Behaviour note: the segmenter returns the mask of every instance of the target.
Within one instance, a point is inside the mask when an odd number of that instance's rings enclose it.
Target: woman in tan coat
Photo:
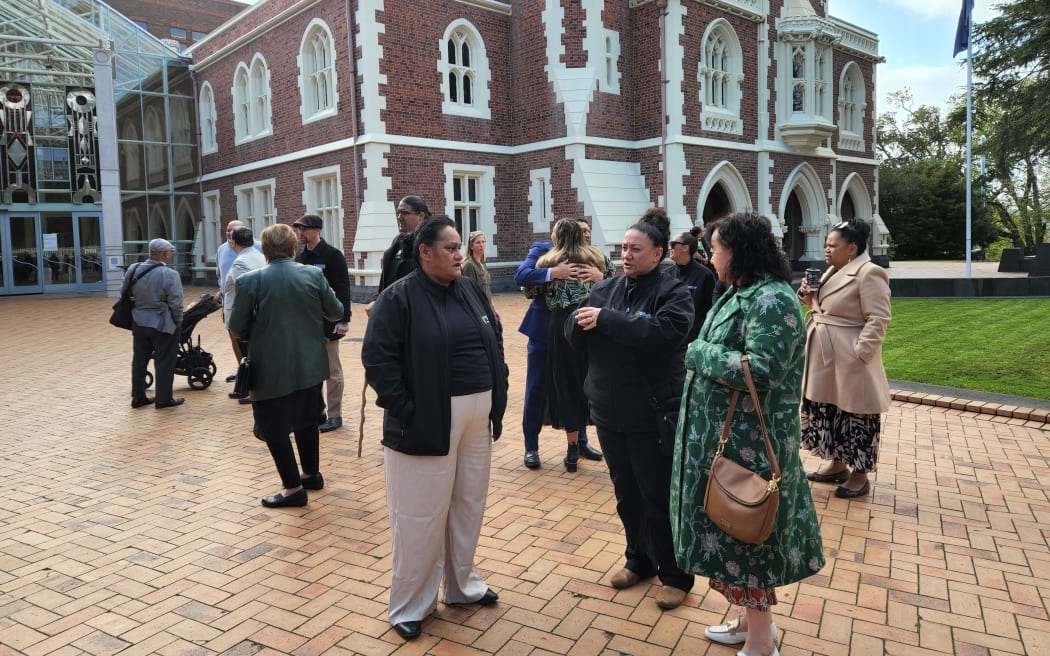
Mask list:
[[[829,266],[816,289],[811,289],[804,279],[798,296],[810,309],[801,413],[802,427],[802,447],[831,462],[806,476],[810,481],[842,484],[834,491],[838,498],[853,498],[870,493],[868,473],[875,471],[880,440],[881,416],[889,407],[889,389],[882,361],[882,346],[891,315],[889,282],[886,271],[871,261],[866,249],[870,228],[865,222],[853,221],[836,224],[825,241],[825,259]]]

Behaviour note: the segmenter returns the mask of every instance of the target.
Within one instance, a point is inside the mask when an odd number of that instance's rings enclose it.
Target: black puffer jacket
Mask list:
[[[447,330],[444,307],[449,303],[460,303],[476,321],[480,333],[483,337],[488,366],[492,376],[492,405],[489,417],[494,441],[500,437],[507,401],[508,371],[504,358],[501,325],[481,288],[472,280],[459,278],[446,287],[440,286],[418,269],[390,285],[380,294],[369,315],[362,351],[367,383],[378,393],[377,404],[385,409],[382,443],[389,448],[410,455],[447,455],[450,447],[451,401],[449,373],[451,369],[449,360],[452,349]]]
[[[621,275],[597,283],[580,307],[601,307],[595,329],[585,331],[576,324],[575,311],[567,320],[565,326],[566,337],[575,349],[586,349],[588,369],[583,389],[590,402],[591,419],[595,425],[615,432],[655,432],[657,423],[656,411],[649,399],[653,396],[661,407],[681,395],[685,373],[684,364],[685,338],[693,317],[693,303],[687,286],[656,269],[633,279]]]

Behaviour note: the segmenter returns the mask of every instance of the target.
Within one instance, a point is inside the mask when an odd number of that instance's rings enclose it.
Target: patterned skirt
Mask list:
[[[822,459],[844,462],[851,470],[859,472],[876,472],[881,430],[881,414],[857,414],[844,411],[831,404],[813,402],[804,398],[801,407],[801,446]]]
[[[741,606],[747,608],[752,608],[760,612],[769,612],[772,606],[778,604],[775,588],[748,588],[738,586],[713,578],[709,580],[710,588],[723,594],[732,605]]]

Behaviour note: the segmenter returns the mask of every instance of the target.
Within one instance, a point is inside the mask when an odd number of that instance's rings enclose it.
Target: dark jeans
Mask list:
[[[538,437],[546,415],[547,391],[546,379],[548,350],[547,344],[530,338],[527,344],[527,364],[525,394],[522,425],[525,451],[538,451]],[[585,445],[588,441],[586,431],[586,425],[579,431],[578,442]]]
[[[656,434],[613,432],[598,426],[597,433],[609,470],[617,502],[617,512],[624,527],[627,546],[625,567],[644,578],[658,574],[662,584],[688,591],[694,586],[694,576],[680,569],[676,562],[670,522],[669,505],[672,465],[672,457],[661,453]]]
[[[175,364],[177,356],[178,340],[176,335],[179,331],[178,325],[174,334],[165,333],[152,328],[133,325],[132,398],[136,400],[146,398],[145,379],[148,361],[152,357],[155,364],[155,401],[164,402],[172,400],[172,392]]]

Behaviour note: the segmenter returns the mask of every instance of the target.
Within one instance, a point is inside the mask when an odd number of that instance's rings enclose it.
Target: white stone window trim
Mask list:
[[[276,223],[275,197],[276,193],[276,178],[267,179],[239,185],[232,187],[235,195],[237,211],[237,219],[241,221],[257,235],[265,228]]]
[[[491,119],[490,94],[491,71],[484,43],[477,28],[467,19],[458,19],[450,23],[438,45],[439,56],[437,62],[438,71],[441,77],[442,112],[446,114],[465,116],[486,119]],[[455,102],[451,100],[451,91],[448,78],[453,66],[447,60],[447,42],[457,33],[469,44],[472,58],[471,64],[466,70],[473,72],[472,93],[472,102],[469,106],[462,102],[462,98]]]
[[[743,135],[743,122],[740,115],[744,77],[743,70],[743,54],[739,39],[731,24],[722,17],[712,22],[706,29],[701,41],[701,59],[698,65],[697,79],[700,85],[701,127],[704,130],[737,135]],[[710,43],[716,38],[720,38],[724,44],[727,57],[726,70],[720,71],[710,66],[708,60]],[[717,75],[723,75],[727,77],[723,99],[723,103],[719,105],[708,102],[712,80]]]
[[[259,52],[253,56],[250,66],[239,61],[234,77],[232,89],[235,129],[235,143],[239,144],[264,137],[272,134],[272,99],[270,87],[271,73],[264,58]]]
[[[454,218],[456,206],[454,199],[453,179],[457,177],[473,176],[478,178],[478,195],[477,204],[479,208],[478,224],[477,229],[485,233],[487,240],[485,255],[487,259],[497,257],[497,249],[494,238],[497,233],[497,228],[495,218],[495,166],[489,166],[449,163],[444,163],[444,193],[447,205],[446,210],[447,216]],[[460,236],[465,239],[466,235]]]
[[[840,76],[839,85],[838,110],[838,122],[839,134],[838,147],[845,150],[862,151],[866,150],[866,142],[863,135],[866,104],[866,94],[864,78],[860,68],[855,62],[851,61],[844,66]],[[852,94],[848,93],[852,86]]]
[[[201,86],[198,108],[201,134],[201,153],[205,155],[218,152],[217,135],[217,113],[214,98],[214,91],[209,81],[205,81]]]
[[[619,95],[621,91],[620,81],[622,74],[619,68],[619,60],[621,53],[621,46],[618,32],[611,30],[603,29],[603,71],[598,80],[598,91]]]
[[[323,20],[315,17],[304,31],[297,60],[299,75],[298,81],[301,99],[301,116],[303,125],[336,115],[338,103],[337,68],[335,64],[335,48],[331,30]],[[314,71],[312,60],[314,37],[322,32],[326,43],[328,64],[325,72]],[[310,77],[327,77],[327,106],[321,109],[316,109],[316,96],[310,84]]]
[[[220,190],[214,190],[203,193],[201,197],[202,213],[203,259],[208,262],[214,262],[218,247],[225,239],[220,239],[221,225],[221,213]]]
[[[551,168],[546,168],[530,170],[529,175],[530,181],[528,195],[529,206],[528,221],[533,225],[533,232],[540,233],[547,233],[551,228],[551,223],[554,217],[553,208],[553,200],[551,178]]]
[[[321,235],[329,244],[342,251],[344,239],[344,228],[343,224],[344,212],[342,204],[341,168],[338,164],[309,170],[303,172],[303,184],[302,201],[307,213],[312,213],[321,216],[323,223]],[[317,185],[334,180],[333,186],[335,193],[334,204],[328,205],[322,205],[315,192]]]

